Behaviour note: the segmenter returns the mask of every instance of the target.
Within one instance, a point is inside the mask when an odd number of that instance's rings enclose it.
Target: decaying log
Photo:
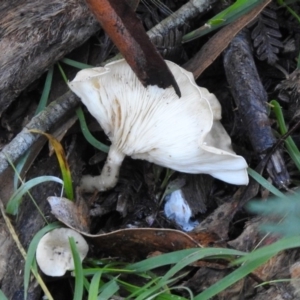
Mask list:
[[[267,112],[267,105],[268,97],[259,77],[252,54],[247,30],[243,30],[240,34],[235,37],[225,52],[224,59],[224,66],[228,82],[233,96],[243,122],[244,126],[253,148],[262,158],[266,155],[267,151],[272,148],[276,141],[271,128]],[[279,150],[276,150],[271,156],[267,166],[267,171],[277,186],[282,187],[287,186],[289,182],[289,176],[285,165]]]
[[[86,5],[84,0],[55,0],[51,1],[29,0],[2,0],[0,3],[0,106],[0,116],[18,95],[32,82],[36,79],[52,65],[72,50],[80,45],[96,32],[100,27],[98,23],[92,15]]]

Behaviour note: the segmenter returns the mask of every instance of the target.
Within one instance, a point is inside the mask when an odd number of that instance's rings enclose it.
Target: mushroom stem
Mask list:
[[[93,177],[88,175],[83,177],[80,184],[82,189],[87,192],[92,192],[96,190],[101,191],[105,191],[114,187],[118,180],[119,175],[120,167],[125,157],[126,156],[122,153],[112,145],[110,148],[106,161],[102,170],[101,175]]]

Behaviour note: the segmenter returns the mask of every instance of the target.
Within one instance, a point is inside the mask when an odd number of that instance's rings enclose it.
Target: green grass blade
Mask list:
[[[300,23],[300,17],[296,12],[296,11],[292,9],[292,8],[287,5],[289,3],[284,2],[286,1],[281,0],[277,0],[277,3],[286,8],[296,20]],[[299,61],[298,62],[299,64]]]
[[[233,22],[243,15],[250,11],[262,2],[262,0],[251,0],[253,1],[245,0],[237,0],[236,2],[206,22],[205,26],[195,30],[185,35],[182,40],[183,43],[191,41],[202,36],[220,28],[221,27],[229,24]]]
[[[49,71],[48,71],[43,90],[38,106],[35,112],[35,116],[36,115],[40,112],[46,107],[48,100],[51,88],[52,81],[53,77],[53,67],[50,67]],[[17,190],[18,187],[19,175],[21,173],[24,166],[27,161],[28,157],[30,153],[30,148],[21,158],[18,162],[16,166],[17,171],[14,175],[14,190]]]
[[[250,176],[255,180],[262,186],[268,190],[273,194],[281,198],[287,199],[287,196],[285,195],[281,192],[268,181],[258,173],[254,170],[250,168],[248,168],[247,171],[249,175]]]
[[[285,143],[287,149],[290,156],[299,170],[300,170],[300,153],[298,149],[291,136],[290,136],[286,138]],[[273,100],[269,103],[273,106],[273,110],[276,116],[281,134],[283,135],[287,133],[287,129],[281,108],[279,104],[276,100]]]
[[[84,63],[78,62],[68,58],[64,58],[60,61],[62,62],[73,67],[80,69],[94,68],[95,67]]]
[[[220,248],[193,248],[189,249],[181,250],[165,254],[160,255],[155,257],[149,258],[140,262],[129,265],[125,268],[128,270],[133,270],[137,272],[143,272],[155,269],[156,268],[180,262],[191,255],[196,255],[192,259],[196,259],[195,260],[211,256],[218,256],[222,255],[222,257],[226,256],[239,256],[244,255],[247,253],[232,249]],[[179,270],[181,267],[179,265]]]
[[[38,106],[36,110],[35,115],[42,111],[47,105],[51,88],[53,76],[53,65],[48,71],[44,86],[43,90]]]
[[[182,269],[187,266],[194,262],[202,259],[205,258],[217,256],[221,256],[224,257],[229,256],[230,258],[233,256],[238,256],[245,255],[246,253],[232,249],[222,248],[204,248],[200,249],[196,252],[189,255],[185,257],[176,263],[176,265],[171,268],[162,278],[161,281],[165,281],[173,276]]]
[[[268,222],[266,222],[260,226],[260,230],[265,231],[263,232],[274,234],[278,236],[296,236],[300,235],[300,220],[299,216],[300,206],[300,196],[298,193],[291,195],[284,201],[280,198],[269,199],[268,201],[250,201],[247,205],[247,209],[253,213],[271,217]]]
[[[137,272],[143,272],[147,271],[163,266],[176,263],[180,260],[189,255],[193,253],[199,252],[199,248],[192,248],[190,249],[181,250],[149,258],[140,262],[132,264],[126,267],[126,269],[130,270],[134,270]]]
[[[130,285],[125,285],[125,288],[126,290],[131,292],[130,296],[129,296],[125,299],[135,299],[142,294],[146,292],[148,292],[149,288],[151,288],[151,286],[155,286],[158,281],[161,278],[157,277],[149,281],[143,286],[141,287]],[[124,287],[124,284],[123,285]]]
[[[204,300],[211,299],[211,298],[227,288],[238,281],[246,276],[254,270],[269,260],[272,256],[268,255],[255,260],[254,260],[250,262],[246,263],[231,273],[208,288],[206,290],[195,297],[194,296],[194,300]]]
[[[8,201],[6,209],[6,213],[10,214],[15,215],[18,213],[18,209],[21,202],[22,198],[24,195],[26,193],[33,187],[41,183],[43,183],[49,181],[53,181],[59,183],[63,185],[63,181],[59,178],[54,176],[41,176],[30,180],[25,183],[19,187],[17,191],[13,194],[9,201]]]
[[[281,251],[295,248],[300,247],[300,237],[298,236],[294,236],[290,237],[287,237],[283,238],[272,244],[258,249],[242,257],[235,260],[232,264],[233,265],[244,263],[244,262],[258,259],[262,257],[266,257],[268,255],[274,256],[275,255]]]
[[[79,255],[78,250],[76,246],[76,243],[73,237],[70,237],[69,239],[70,247],[71,249],[74,262],[75,270],[74,268],[75,280],[75,287],[73,300],[82,300],[83,298],[84,283],[84,279],[82,265],[81,260]]]
[[[163,290],[161,289],[166,286],[167,286],[173,282],[177,280],[177,278],[173,278],[165,281],[158,281],[157,284],[156,284],[151,287],[147,289],[145,287],[141,288],[141,291],[144,291],[137,297],[133,299],[140,300],[150,299],[150,297],[154,295],[160,293],[158,292]]]
[[[0,288],[0,300],[8,300],[8,299],[4,294]]]
[[[110,298],[112,296],[119,290],[119,286],[116,281],[115,279],[112,280],[102,286],[100,290],[101,291],[97,299],[102,300],[106,300]]]
[[[86,123],[85,118],[83,112],[81,108],[78,108],[76,111],[80,124],[81,129],[84,136],[89,143],[96,148],[106,153],[108,153],[109,149],[109,146],[107,146],[96,139],[94,137],[90,132]]]
[[[89,143],[93,146],[101,151],[108,153],[109,149],[110,148],[96,139],[94,137],[90,132],[86,123],[85,119],[84,114],[81,108],[79,107],[76,111],[77,116],[79,120],[81,129],[84,136]],[[61,66],[58,64],[59,69],[64,80],[66,84],[68,84],[68,80]],[[68,59],[64,59],[64,63],[66,60],[70,61]],[[91,67],[93,66],[88,66]]]
[[[200,248],[202,249],[191,249],[193,250],[190,254],[185,256],[180,260],[178,262],[178,257],[176,257],[176,252],[165,254],[160,256],[164,256],[165,262],[161,261],[160,264],[165,265],[170,263],[174,263],[174,255],[177,259],[175,263],[176,263],[163,277],[158,280],[154,287],[149,288],[146,292],[141,294],[136,300],[145,299],[149,299],[146,297],[149,297],[155,293],[164,286],[166,286],[170,283],[175,280],[174,278],[170,279],[174,275],[185,267],[196,261],[201,259],[210,257],[219,256],[225,257],[227,256],[231,258],[236,256],[245,255],[245,252],[238,251],[233,249],[219,248]],[[177,251],[182,252],[183,251]]]
[[[275,255],[281,251],[288,249],[298,248],[300,245],[300,237],[298,236],[284,238],[276,242],[271,245],[266,246],[256,250],[236,260],[231,264],[235,265],[244,263],[243,265],[216,283],[194,298],[194,300],[202,300],[209,299],[244,277],[260,266],[266,262]]]
[[[14,191],[16,191],[17,190],[19,185],[19,180],[21,183],[22,179],[20,176],[20,172],[21,173],[24,166],[30,154],[30,148],[18,161],[14,169],[14,183],[13,181]],[[13,167],[12,164],[11,166]]]
[[[61,227],[60,223],[56,222],[58,223],[53,223],[46,226],[44,228],[37,232],[31,241],[27,251],[27,255],[25,263],[24,272],[24,299],[28,298],[27,297],[27,293],[30,279],[30,275],[31,267],[32,267],[35,260],[35,254],[37,246],[41,238],[48,232],[56,228],[60,228]]]
[[[95,273],[91,281],[89,291],[88,300],[97,300],[98,293],[99,289],[100,281],[102,274],[102,273],[103,272],[99,271]]]
[[[100,271],[101,271],[102,274],[114,273],[119,274],[130,274],[134,273],[134,270],[123,269],[111,268],[104,267],[102,268],[85,268],[83,271],[84,276],[93,276]]]

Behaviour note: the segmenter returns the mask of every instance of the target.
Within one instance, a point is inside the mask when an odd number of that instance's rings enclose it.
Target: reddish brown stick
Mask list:
[[[174,77],[165,62],[157,51],[147,35],[140,21],[125,0],[86,0],[91,10],[95,15],[102,27],[110,37],[144,86],[152,85],[156,85],[162,88],[166,88],[172,85],[175,90],[177,95],[180,97],[180,90]]]

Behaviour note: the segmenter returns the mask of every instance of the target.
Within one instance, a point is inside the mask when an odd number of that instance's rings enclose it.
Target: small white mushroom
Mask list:
[[[76,93],[99,123],[110,140],[111,145],[107,160],[100,176],[83,178],[82,187],[87,191],[97,190],[102,191],[113,187],[117,182],[120,166],[125,156],[130,156],[135,159],[143,159],[168,168],[187,173],[202,173],[209,174],[228,183],[243,185],[248,183],[247,164],[243,157],[235,155],[231,147],[231,140],[221,124],[221,107],[216,97],[206,89],[197,86],[191,73],[171,62],[167,61],[168,66],[176,79],[182,95],[179,99],[172,87],[165,89],[154,86],[143,87],[125,60],[119,60],[103,67],[81,70],[69,85],[72,91]]]
[[[86,257],[89,248],[87,243],[83,237],[78,233],[72,229],[64,228],[59,228],[53,230],[42,237],[38,244],[36,252],[36,259],[39,266],[43,273],[49,276],[63,276],[67,270],[74,270],[74,264],[72,254],[69,243],[69,237],[73,237],[76,243],[79,254],[81,261]]]

